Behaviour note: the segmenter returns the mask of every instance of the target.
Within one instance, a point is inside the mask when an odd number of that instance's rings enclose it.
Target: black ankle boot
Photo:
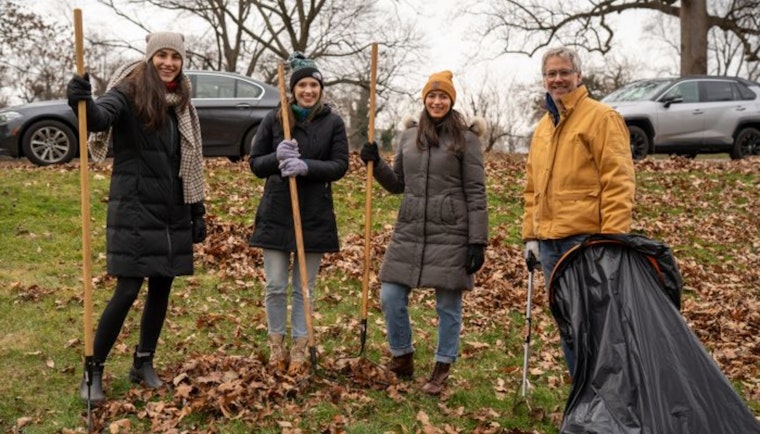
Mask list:
[[[150,389],[156,389],[162,386],[163,384],[162,380],[156,375],[153,365],[153,357],[154,353],[150,352],[140,352],[137,348],[133,356],[133,365],[130,371],[130,380],[134,383],[139,383],[144,382],[145,386]]]
[[[89,402],[93,405],[97,405],[103,403],[105,400],[105,396],[102,387],[102,380],[104,368],[104,364],[100,362],[93,362],[91,374],[92,374],[91,383],[89,387],[87,383],[88,367],[86,361],[84,375],[80,383],[80,397],[86,404],[89,398]]]
[[[397,357],[393,356],[389,368],[390,371],[394,372],[399,379],[408,380],[412,380],[414,372],[413,352]]]

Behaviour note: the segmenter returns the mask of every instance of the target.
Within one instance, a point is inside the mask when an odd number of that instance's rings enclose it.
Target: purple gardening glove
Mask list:
[[[294,140],[284,140],[279,143],[276,149],[276,156],[277,160],[282,161],[286,160],[290,158],[296,158],[300,157],[300,155],[297,142]]]
[[[297,158],[289,158],[280,162],[279,167],[280,168],[282,177],[301,176],[305,176],[308,171],[308,167],[304,160]]]

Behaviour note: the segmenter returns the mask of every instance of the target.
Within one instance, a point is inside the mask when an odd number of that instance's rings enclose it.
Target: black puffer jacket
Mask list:
[[[113,171],[110,187],[107,217],[107,270],[110,275],[136,277],[189,275],[193,273],[193,263],[191,206],[184,203],[182,182],[178,175],[180,160],[180,139],[177,120],[173,110],[169,110],[169,122],[158,132],[147,132],[141,121],[135,117],[133,107],[124,93],[117,86],[87,106],[88,131],[101,131],[113,127]]]
[[[348,169],[348,143],[344,123],[340,116],[332,112],[329,106],[324,105],[311,121],[298,121],[294,126],[292,136],[298,143],[301,156],[308,166],[308,175],[296,177],[301,217],[304,251],[314,253],[339,251],[337,226],[334,211],[331,183],[342,178]],[[263,120],[253,141],[249,162],[252,171],[258,178],[266,178],[265,188],[255,216],[254,231],[250,239],[251,246],[292,252],[296,251],[296,245],[288,178],[281,178],[278,161],[275,154],[277,145],[284,139],[281,122],[275,117],[276,111],[272,111]]]
[[[404,193],[391,241],[386,251],[379,277],[381,281],[399,283],[413,288],[422,287],[455,290],[473,289],[474,277],[466,271],[467,244],[488,245],[488,221],[483,156],[479,137],[471,131],[465,131],[466,146],[461,156],[454,155],[449,149],[451,142],[450,137],[442,137],[440,146],[420,151],[416,143],[417,129],[416,124],[408,123],[409,129],[405,130],[400,137],[397,154],[392,169],[382,158],[378,163],[375,174],[377,181],[388,191],[395,194]]]

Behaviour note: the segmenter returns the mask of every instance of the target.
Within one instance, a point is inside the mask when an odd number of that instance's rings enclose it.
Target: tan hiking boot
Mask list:
[[[269,342],[270,354],[268,363],[270,367],[272,367],[279,371],[286,371],[288,362],[287,355],[284,346],[284,340],[285,336],[280,334],[269,334]]]
[[[450,364],[440,362],[436,362],[434,369],[427,382],[422,388],[423,392],[433,395],[439,395],[446,385],[449,377]]]
[[[287,374],[294,375],[301,373],[307,365],[306,358],[306,350],[308,342],[308,337],[300,337],[294,339],[293,345],[290,352],[290,363]]]

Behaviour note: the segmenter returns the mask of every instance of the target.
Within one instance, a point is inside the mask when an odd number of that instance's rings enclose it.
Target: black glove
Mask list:
[[[525,243],[524,259],[525,258],[528,269],[531,272],[538,266],[540,265],[540,258],[539,242],[536,240],[530,240]]]
[[[466,261],[466,270],[468,274],[473,274],[477,272],[483,266],[485,257],[484,259],[485,246],[477,244],[469,244],[468,247]]]
[[[69,82],[67,86],[67,90],[66,94],[69,101],[73,103],[80,101],[88,101],[92,99],[92,89],[89,80],[89,74],[85,73],[82,77],[75,74]]]
[[[205,240],[207,233],[206,225],[204,216],[205,214],[205,205],[201,202],[191,204],[192,232],[192,239],[193,243],[200,243]]]
[[[371,161],[376,165],[380,159],[379,150],[376,142],[366,142],[362,147],[360,151],[360,157],[363,162],[367,164]]]

